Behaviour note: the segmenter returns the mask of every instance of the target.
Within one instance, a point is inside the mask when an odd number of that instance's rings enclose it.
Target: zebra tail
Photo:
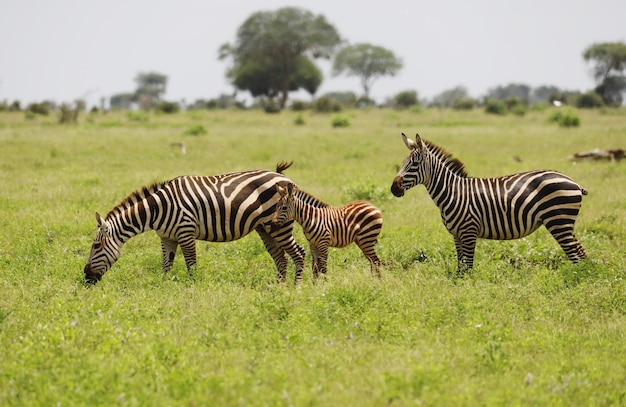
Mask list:
[[[282,172],[290,167],[293,163],[293,161],[288,162],[284,161],[280,161],[282,162],[277,163],[276,168],[276,172],[282,174]]]

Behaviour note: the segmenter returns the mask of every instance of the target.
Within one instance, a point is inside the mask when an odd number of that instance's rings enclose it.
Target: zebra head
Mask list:
[[[105,273],[119,257],[120,253],[120,245],[112,238],[111,229],[104,219],[96,211],[96,220],[99,227],[92,244],[90,253],[84,269],[85,276],[88,283],[95,283],[100,280]]]
[[[391,191],[395,197],[402,197],[406,190],[424,182],[425,178],[424,172],[425,168],[424,164],[427,153],[427,148],[417,133],[415,141],[409,140],[403,132],[402,137],[405,144],[410,151],[409,155],[404,161],[401,169],[395,177],[391,187]]]
[[[276,210],[271,223],[272,230],[278,230],[287,222],[293,220],[295,215],[295,207],[294,190],[296,187],[294,183],[289,183],[286,188],[276,184],[276,189],[280,196],[280,197],[276,205]]]

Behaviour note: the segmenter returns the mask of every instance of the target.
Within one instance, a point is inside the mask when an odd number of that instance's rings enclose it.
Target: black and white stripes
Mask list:
[[[422,183],[440,210],[443,223],[454,238],[460,272],[472,267],[477,238],[504,240],[524,237],[544,225],[560,245],[570,260],[575,262],[586,257],[585,251],[574,235],[574,223],[581,206],[582,196],[587,194],[586,190],[567,176],[554,171],[532,171],[495,178],[468,178],[463,164],[440,147],[417,136],[415,142],[401,134],[410,153],[392,184],[391,191],[397,197],[403,196],[405,190]]]
[[[279,163],[275,172],[263,170],[253,170],[213,176],[182,176],[163,183],[149,185],[129,195],[125,200],[110,211],[104,220],[97,212],[96,217],[99,227],[84,271],[87,281],[97,282],[119,257],[121,247],[129,238],[148,230],[154,230],[161,239],[163,268],[166,272],[171,268],[177,247],[180,246],[188,269],[196,264],[196,240],[223,242],[236,240],[256,229],[277,267],[279,280],[284,280],[287,266],[287,254],[293,259],[296,265],[296,284],[301,280],[304,261],[304,250],[294,240],[292,234],[293,222],[286,223],[279,229],[269,232],[266,226],[272,219],[279,196],[275,185],[286,185],[292,182],[281,173],[292,163]]]
[[[302,227],[305,236],[310,244],[313,274],[317,279],[319,271],[325,276],[327,269],[328,247],[344,247],[354,242],[358,246],[369,261],[373,272],[380,278],[380,261],[375,252],[375,246],[382,227],[383,222],[381,211],[370,203],[363,201],[355,201],[339,207],[335,207],[327,204],[307,193],[298,189],[294,184],[289,184],[285,187],[278,185],[277,189],[281,195],[272,224],[274,228],[279,228],[291,221],[296,220]]]

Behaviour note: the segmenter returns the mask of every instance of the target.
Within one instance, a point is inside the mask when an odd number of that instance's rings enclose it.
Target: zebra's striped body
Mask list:
[[[586,257],[586,253],[574,234],[574,223],[581,206],[582,196],[587,194],[586,190],[567,176],[554,171],[532,171],[495,178],[472,178],[467,176],[463,164],[441,148],[417,136],[415,143],[402,134],[404,142],[411,153],[405,160],[402,168],[393,181],[391,191],[397,197],[403,196],[405,190],[422,183],[440,210],[443,223],[454,238],[460,272],[472,267],[477,238],[504,240],[520,238],[528,235],[544,224],[573,263]]]
[[[279,185],[277,189],[281,196],[272,223],[272,227],[281,227],[289,222],[296,220],[302,227],[304,233],[310,245],[312,260],[312,269],[315,279],[320,271],[325,276],[327,269],[328,247],[342,248],[354,242],[361,250],[371,264],[372,271],[380,278],[380,261],[375,252],[375,245],[383,223],[382,216],[379,209],[365,201],[356,201],[340,207],[333,207],[300,190],[293,184],[289,184],[286,188]]]
[[[238,172],[214,176],[181,176],[166,182],[147,186],[133,193],[109,212],[104,220],[97,212],[96,219],[99,225],[84,272],[89,282],[97,282],[119,257],[121,246],[131,237],[149,230],[154,230],[161,239],[163,268],[166,273],[171,267],[179,244],[188,269],[196,264],[196,240],[219,242],[235,241],[256,229],[277,266],[279,280],[285,280],[288,253],[296,265],[296,284],[300,282],[304,261],[304,249],[295,242],[292,235],[293,222],[286,223],[279,229],[267,233],[265,225],[271,222],[279,196],[275,185],[286,185],[292,182],[281,173],[292,163],[278,163],[276,172],[257,170]]]

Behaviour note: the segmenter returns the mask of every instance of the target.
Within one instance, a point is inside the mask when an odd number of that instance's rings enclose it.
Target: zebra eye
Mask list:
[[[93,243],[92,248],[96,250],[100,249],[101,247],[101,242],[97,241]]]

